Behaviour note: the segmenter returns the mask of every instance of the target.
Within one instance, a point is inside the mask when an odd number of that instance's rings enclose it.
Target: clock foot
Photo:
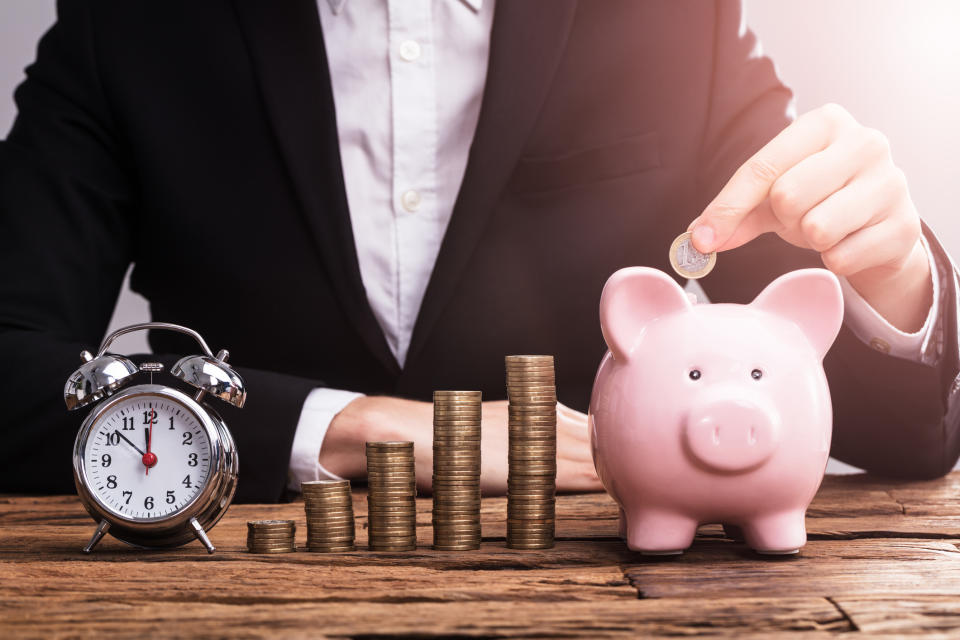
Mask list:
[[[196,519],[197,518],[191,518],[189,522],[196,536],[205,547],[210,554],[214,553],[215,548],[202,527]]]
[[[98,526],[88,544],[83,548],[83,552],[89,554],[93,549],[101,540],[110,529],[110,523],[105,520],[101,520]]]

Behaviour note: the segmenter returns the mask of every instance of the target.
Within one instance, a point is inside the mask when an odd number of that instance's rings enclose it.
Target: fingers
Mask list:
[[[851,234],[820,255],[826,267],[837,275],[849,276],[873,267],[888,267],[892,270],[897,270],[908,259],[917,243],[920,235],[919,220],[905,216],[898,216],[861,229]]]
[[[784,229],[783,225],[777,218],[772,209],[768,198],[755,208],[743,221],[737,228],[731,237],[721,246],[716,249],[720,252],[738,247],[767,232],[779,232]]]
[[[830,107],[828,115],[821,114],[819,110],[800,117],[758,151],[738,169],[716,197],[705,209],[693,230],[693,243],[700,252],[708,253],[726,244],[743,220],[766,199],[774,183],[790,169],[807,157],[827,147],[833,138],[836,129],[835,121],[843,117]]]
[[[603,488],[592,463],[588,464],[563,461],[558,461],[557,484],[558,491],[570,492],[577,491],[601,491]]]
[[[771,187],[769,197],[770,206],[779,221],[787,228],[794,228],[803,216],[814,207],[835,192],[843,188],[857,173],[864,164],[865,148],[861,135],[848,135],[841,138],[827,148],[804,159],[786,172]]]
[[[834,247],[846,237],[860,229],[879,223],[889,215],[896,215],[900,201],[896,180],[891,178],[886,174],[869,174],[857,178],[812,208],[799,220],[798,229],[808,246],[818,252],[823,253]]]
[[[742,222],[768,197],[774,184],[788,171],[806,158],[824,150],[837,137],[840,131],[851,126],[854,122],[851,116],[843,109],[835,105],[827,105],[802,116],[782,131],[741,166],[700,216],[693,227],[693,244],[700,252],[708,253],[726,245]]]
[[[592,463],[592,455],[590,450],[588,424],[586,415],[558,403],[557,426],[557,459],[565,459],[573,461]]]

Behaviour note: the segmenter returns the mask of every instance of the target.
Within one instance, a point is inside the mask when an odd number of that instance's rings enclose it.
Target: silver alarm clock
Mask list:
[[[149,548],[179,546],[197,537],[211,554],[215,549],[206,532],[217,523],[231,503],[237,484],[238,460],[235,444],[225,423],[204,399],[214,397],[239,408],[245,403],[246,393],[242,378],[226,363],[229,353],[222,349],[215,357],[199,333],[182,326],[158,321],[127,326],[106,337],[95,357],[87,351],[80,353],[84,363],[66,382],[63,398],[70,411],[98,403],[84,420],[75,440],[73,459],[74,477],[78,494],[86,510],[99,523],[84,552],[89,553],[106,533],[134,546]],[[129,358],[106,351],[117,337],[131,332],[158,329],[179,332],[194,338],[205,353],[181,358],[169,373],[195,388],[191,395],[173,387],[153,383],[153,374],[163,370],[161,363],[134,364]],[[147,377],[147,382],[130,386],[136,376]]]

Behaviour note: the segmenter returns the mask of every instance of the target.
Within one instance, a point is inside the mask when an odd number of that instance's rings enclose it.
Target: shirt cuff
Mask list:
[[[335,416],[353,400],[364,395],[356,392],[327,388],[316,388],[309,393],[304,403],[296,429],[291,452],[288,477],[288,489],[299,494],[301,482],[328,479],[340,480],[340,477],[325,469],[319,462],[319,454],[329,426]]]
[[[933,293],[931,306],[923,325],[917,332],[911,333],[903,332],[892,325],[867,302],[843,276],[839,278],[844,300],[844,321],[858,338],[876,350],[897,357],[917,362],[923,361],[925,347],[939,312],[939,281],[937,265],[927,239],[921,235],[921,241],[928,258],[932,280]]]

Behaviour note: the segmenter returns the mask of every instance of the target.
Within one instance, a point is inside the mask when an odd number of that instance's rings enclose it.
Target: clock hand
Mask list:
[[[121,433],[117,430],[115,430],[115,433],[137,451],[141,456],[145,453],[131,441]]]
[[[151,451],[153,427],[156,421],[157,417],[155,410],[151,410],[151,419],[149,423],[149,427],[145,429],[145,434],[147,445],[146,453],[143,454],[142,461],[145,467],[145,474],[149,476],[149,469],[157,464],[157,456]]]

